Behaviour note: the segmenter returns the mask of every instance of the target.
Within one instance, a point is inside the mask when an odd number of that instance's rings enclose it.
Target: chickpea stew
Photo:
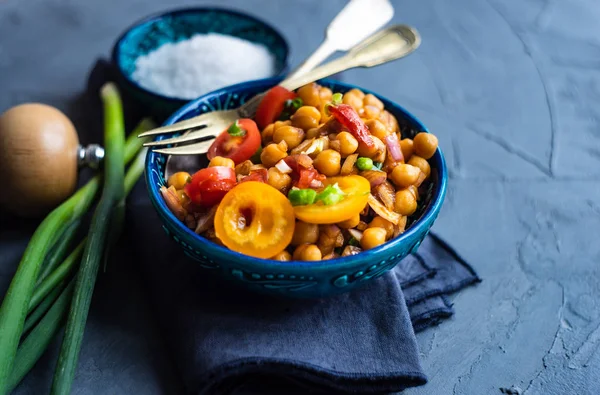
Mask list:
[[[342,94],[311,82],[293,92],[278,86],[271,89],[260,103],[254,119],[239,119],[219,135],[208,151],[209,164],[192,175],[184,172],[173,173],[161,189],[161,194],[172,213],[188,227],[213,242],[243,254],[259,258],[281,260],[319,261],[357,254],[384,244],[402,233],[421,205],[421,195],[431,184],[431,169],[428,161],[436,152],[438,141],[434,134],[423,132],[417,133],[413,139],[403,136],[397,120],[376,96],[354,89]]]

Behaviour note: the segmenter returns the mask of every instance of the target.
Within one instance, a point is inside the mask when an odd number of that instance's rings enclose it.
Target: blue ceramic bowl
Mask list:
[[[128,94],[158,117],[164,119],[189,101],[188,99],[166,96],[142,87],[131,77],[135,69],[135,63],[138,57],[146,54],[169,42],[177,42],[188,38],[195,34],[218,33],[233,36],[264,45],[269,49],[276,59],[276,71],[274,76],[283,76],[288,70],[288,45],[284,37],[273,27],[265,22],[246,14],[227,9],[212,7],[199,7],[179,9],[150,16],[133,24],[118,38],[112,49],[112,63],[116,71],[118,82]]]
[[[415,252],[433,224],[441,208],[446,193],[447,173],[443,153],[439,149],[430,160],[432,181],[428,191],[422,195],[420,208],[409,220],[408,228],[403,234],[379,247],[348,257],[317,262],[290,261],[286,262],[253,258],[227,249],[211,242],[190,230],[171,213],[160,194],[159,189],[165,182],[166,156],[152,152],[148,154],[145,167],[145,178],[150,198],[162,222],[165,232],[184,250],[185,254],[208,271],[216,272],[252,290],[291,297],[322,297],[352,290],[385,273],[410,253]],[[268,89],[281,80],[277,78],[253,81],[231,86],[205,95],[187,104],[168,119],[165,124],[169,124],[215,110],[236,108],[255,95]],[[388,110],[397,117],[404,136],[413,137],[418,131],[427,131],[424,125],[400,106],[378,95]],[[356,86],[330,80],[323,80],[318,83],[330,88],[335,92],[346,92]],[[169,137],[161,135],[156,140]],[[373,93],[360,87],[366,93]]]

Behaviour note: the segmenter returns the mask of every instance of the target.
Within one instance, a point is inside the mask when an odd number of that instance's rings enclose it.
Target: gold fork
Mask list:
[[[405,25],[396,25],[376,33],[364,40],[352,49],[345,55],[316,68],[304,74],[284,80],[279,85],[289,90],[294,90],[306,84],[352,68],[361,67],[372,67],[404,57],[411,53],[419,47],[421,41],[419,33],[412,27]],[[172,124],[154,129],[139,135],[141,137],[188,131],[188,133],[178,137],[145,143],[144,146],[157,147],[203,139],[202,142],[168,148],[153,149],[154,152],[170,155],[190,155],[206,153],[214,140],[225,128],[239,118],[252,118],[255,114],[257,108],[265,93],[255,96],[237,109],[214,111]]]

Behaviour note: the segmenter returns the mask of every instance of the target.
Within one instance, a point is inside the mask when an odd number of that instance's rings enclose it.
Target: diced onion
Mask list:
[[[361,176],[367,179],[370,183],[372,189],[386,181],[388,175],[384,172],[376,170],[367,170],[361,172],[360,175]]]
[[[309,147],[305,149],[302,153],[308,155],[315,155],[323,151],[324,149],[326,139],[325,137],[321,137],[314,140]]]
[[[314,179],[310,182],[309,187],[312,188],[319,188],[323,186],[323,182],[317,179]]]
[[[373,194],[369,194],[368,201],[369,206],[380,216],[395,225],[397,225],[401,219],[401,215],[395,212],[389,210],[380,202],[377,199]]]
[[[219,205],[215,205],[207,212],[201,215],[197,220],[197,225],[194,233],[200,234],[208,230],[213,226],[216,213],[218,206]]]
[[[362,240],[363,234],[361,231],[354,229],[348,229],[348,233],[358,241],[360,242]]]
[[[340,171],[340,173],[342,176],[351,174],[358,157],[358,154],[352,154],[347,157],[344,162]]]
[[[386,136],[385,141],[389,153],[392,158],[396,161],[403,161],[404,159],[399,142],[398,137],[395,132],[390,134],[390,135]]]
[[[286,174],[290,173],[293,171],[291,167],[283,160],[278,161],[275,166],[281,173]]]

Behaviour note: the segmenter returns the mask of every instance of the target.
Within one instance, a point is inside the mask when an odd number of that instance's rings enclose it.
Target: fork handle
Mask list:
[[[419,33],[412,27],[405,25],[395,25],[376,34],[367,39],[345,55],[327,63],[310,71],[305,74],[282,81],[280,85],[289,90],[294,90],[306,84],[332,75],[356,67],[371,67],[404,57],[411,53],[419,47],[421,41]]]

